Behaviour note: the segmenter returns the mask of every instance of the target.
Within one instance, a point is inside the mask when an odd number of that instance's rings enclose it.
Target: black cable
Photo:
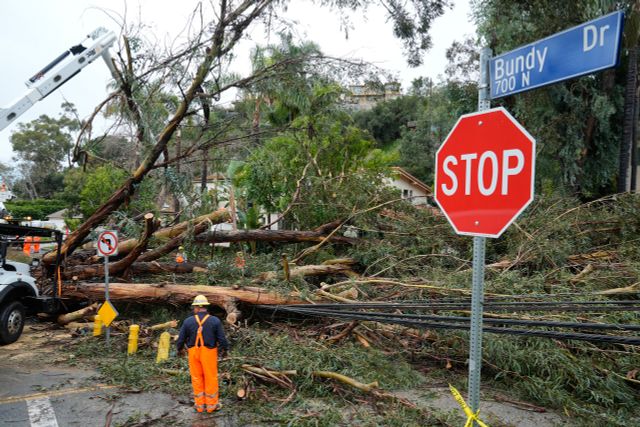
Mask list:
[[[319,317],[328,317],[352,320],[359,320],[376,321],[382,323],[389,323],[415,327],[438,329],[445,329],[468,330],[469,326],[462,324],[457,324],[434,322],[416,319],[409,319],[397,316],[393,317],[374,317],[368,314],[355,314],[340,312],[332,312],[324,313],[320,310],[298,309],[293,306],[258,306],[276,312],[280,310]],[[483,331],[493,333],[527,336],[533,336],[549,338],[618,344],[635,345],[640,345],[640,337],[633,336],[633,337],[610,335],[605,335],[582,333],[508,328],[487,327],[483,327]]]
[[[305,306],[323,308],[381,308],[411,308],[436,307],[452,305],[453,306],[461,306],[462,304],[458,302],[449,302],[438,300],[434,301],[430,300],[418,300],[416,301],[408,301],[397,303],[378,302],[356,303],[340,303],[310,304],[292,305],[295,306]],[[533,302],[525,301],[503,302],[494,302],[489,300],[484,302],[484,306],[514,306],[529,305],[544,306],[567,305],[636,305],[640,306],[640,300],[615,300],[593,301],[545,301]]]
[[[486,302],[483,305],[486,310],[499,311],[571,311],[592,312],[615,311],[640,311],[640,301],[600,302],[571,303],[563,302],[541,304],[501,303],[497,304]],[[395,309],[410,310],[438,310],[443,311],[466,310],[470,310],[470,304],[434,303],[425,304],[419,303],[341,303],[339,304],[316,304],[290,305],[297,307],[311,307],[315,309],[333,309],[338,310],[361,309],[382,309],[391,310]]]
[[[544,327],[568,328],[577,329],[596,329],[626,331],[640,331],[640,325],[633,325],[600,323],[570,322],[529,320],[519,319],[506,319],[484,318],[482,322],[490,324],[499,324]],[[458,316],[421,315],[409,314],[400,314],[376,312],[339,311],[339,313],[348,314],[366,314],[375,317],[404,318],[409,319],[436,321],[449,321],[467,323],[470,321],[470,317]],[[300,309],[296,308],[296,312],[312,313],[316,312],[330,315],[336,312],[332,310],[315,310],[311,308],[307,309],[304,308]]]

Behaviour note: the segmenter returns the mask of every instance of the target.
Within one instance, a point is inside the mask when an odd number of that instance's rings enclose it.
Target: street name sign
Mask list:
[[[504,108],[500,107],[484,111],[462,115],[436,153],[435,199],[457,234],[486,237],[499,237],[534,198],[535,140]]]
[[[492,58],[490,62],[490,98],[493,99],[525,91],[616,66],[619,57],[624,13],[617,11],[526,45]]]

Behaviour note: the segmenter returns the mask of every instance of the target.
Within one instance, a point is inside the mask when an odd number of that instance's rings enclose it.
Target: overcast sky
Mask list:
[[[109,0],[32,0],[10,1],[0,1],[0,57],[3,65],[0,69],[0,106],[6,106],[26,92],[25,81],[65,50],[82,41],[85,35],[101,25],[117,32],[120,28],[104,11],[109,10],[122,17],[126,11],[128,22],[142,20],[159,40],[169,40],[183,25],[193,8],[194,0]],[[445,52],[452,42],[474,33],[468,0],[455,0],[455,7],[436,20],[431,31],[434,47],[426,54],[423,66],[412,69],[406,65],[401,45],[392,35],[392,29],[379,8],[370,8],[366,18],[352,18],[354,26],[346,40],[333,13],[309,5],[306,1],[296,0],[291,2],[287,14],[298,22],[298,35],[319,44],[324,53],[332,56],[364,59],[390,71],[399,77],[405,90],[415,77],[428,76],[436,79],[443,74],[446,63]],[[102,61],[96,61],[47,98],[34,106],[16,121],[0,132],[0,162],[10,163],[12,155],[9,137],[17,128],[16,122],[28,122],[42,114],[57,117],[61,103],[65,100],[75,103],[81,118],[86,118],[97,104],[105,98],[110,75]],[[248,53],[253,41],[244,44],[233,70],[245,74],[248,70]]]

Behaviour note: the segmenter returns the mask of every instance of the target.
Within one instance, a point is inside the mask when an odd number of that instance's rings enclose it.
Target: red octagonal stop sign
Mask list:
[[[436,154],[435,199],[458,234],[491,237],[499,237],[509,225],[526,207],[533,200],[534,184],[535,140],[503,107],[461,116]]]

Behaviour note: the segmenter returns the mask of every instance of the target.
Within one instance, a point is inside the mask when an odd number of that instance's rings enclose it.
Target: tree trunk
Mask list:
[[[626,80],[624,104],[623,135],[620,147],[619,158],[618,193],[629,191],[629,174],[631,155],[631,150],[633,146],[633,132],[635,113],[635,97],[637,86],[637,77],[638,47],[634,45],[629,51],[629,59]]]
[[[182,232],[178,235],[173,236],[168,242],[141,255],[137,261],[142,262],[153,261],[171,252],[182,244],[189,234],[189,227],[184,227]],[[211,214],[205,217],[207,218],[199,217],[191,223],[195,224],[193,228],[193,235],[197,235],[203,233],[212,225],[228,221],[230,218],[229,212],[223,208]],[[171,234],[175,234],[173,231]]]
[[[206,264],[202,263],[188,262],[179,263],[175,262],[171,262],[161,263],[155,261],[151,262],[136,262],[132,264],[128,270],[132,274],[136,275],[170,273],[180,274],[193,273],[205,273],[209,271]]]
[[[316,276],[333,275],[344,274],[342,275],[352,276],[356,274],[351,269],[351,265],[341,264],[332,264],[330,265],[307,265],[293,268],[289,270],[289,274],[290,278]],[[279,278],[284,278],[284,272],[271,271],[262,273],[256,280],[256,282],[273,280]]]
[[[155,140],[147,155],[136,170],[132,174],[108,200],[104,203],[82,224],[66,239],[60,250],[62,257],[68,257],[98,225],[104,223],[108,216],[129,200],[136,192],[139,185],[153,168],[160,155],[165,149],[183,120],[189,112],[189,108],[216,61],[228,53],[237,42],[248,25],[260,15],[268,6],[271,2],[253,2],[245,1],[228,10],[224,7],[214,29],[213,33],[205,50],[205,56],[199,64],[192,80],[182,92],[182,97],[173,114]],[[44,265],[49,266],[53,264],[56,258],[55,254],[50,254],[42,259]],[[132,110],[137,109],[133,102]],[[132,101],[133,97],[127,97]]]
[[[175,158],[175,170],[176,176],[180,176],[180,167],[181,145],[181,131],[178,129],[175,134],[176,151]],[[176,222],[180,221],[180,213],[181,207],[179,194],[175,194],[180,192],[180,188],[174,188],[174,192],[173,196],[174,202],[174,210],[175,216],[174,221]]]
[[[638,157],[640,148],[638,136],[638,122],[640,118],[640,88],[636,88],[635,95],[635,107],[634,111],[633,134],[632,140],[633,142],[632,150],[631,167],[632,167],[631,174],[631,188],[630,188],[632,192],[638,192],[639,186],[638,180],[639,159]]]
[[[155,225],[153,219],[153,214],[148,213],[145,217],[145,228],[143,234],[136,244],[125,257],[118,261],[108,264],[109,274],[115,276],[125,271],[140,255],[145,248],[154,230]],[[85,266],[77,266],[65,269],[62,277],[66,279],[74,278],[78,280],[82,280],[99,276],[104,276],[105,270],[104,264],[93,264]]]
[[[65,325],[74,321],[93,315],[95,315],[99,308],[99,303],[96,302],[87,307],[81,309],[70,313],[63,314],[58,316],[57,321],[58,325]]]
[[[276,305],[285,304],[299,304],[308,302],[293,296],[281,295],[263,288],[247,287],[238,290],[226,287],[199,285],[170,285],[127,283],[110,283],[109,292],[111,301],[147,303],[163,303],[175,305],[190,304],[195,296],[200,294],[206,296],[210,303],[223,309],[229,301],[251,304]],[[104,299],[104,284],[100,283],[65,284],[63,291],[63,296],[79,299],[100,300]]]
[[[201,193],[205,193],[207,190],[208,165],[209,159],[209,148],[202,149],[202,161],[201,176],[200,189]]]
[[[154,239],[161,241],[171,239],[167,244],[171,248],[159,256],[170,252],[181,244],[186,236],[184,233],[188,231],[190,226],[195,224],[194,229],[201,232],[207,229],[209,225],[225,222],[230,219],[229,213],[224,209],[220,209],[212,213],[200,216],[192,220],[182,222],[174,226],[163,228],[157,231],[153,235]],[[128,239],[118,243],[118,252],[119,256],[126,255],[134,248],[138,241],[137,239]],[[76,257],[82,264],[99,263],[101,258],[94,255],[89,255],[85,250]],[[152,258],[153,255],[148,255],[145,253],[140,257],[139,261],[150,261],[158,258]],[[43,261],[51,256],[55,262],[55,250],[43,256]],[[154,249],[152,252],[166,249],[164,245],[159,248]],[[91,246],[95,247],[95,242]],[[96,253],[92,249],[91,253]],[[172,239],[181,239],[175,241]],[[69,261],[74,262],[71,258]]]

